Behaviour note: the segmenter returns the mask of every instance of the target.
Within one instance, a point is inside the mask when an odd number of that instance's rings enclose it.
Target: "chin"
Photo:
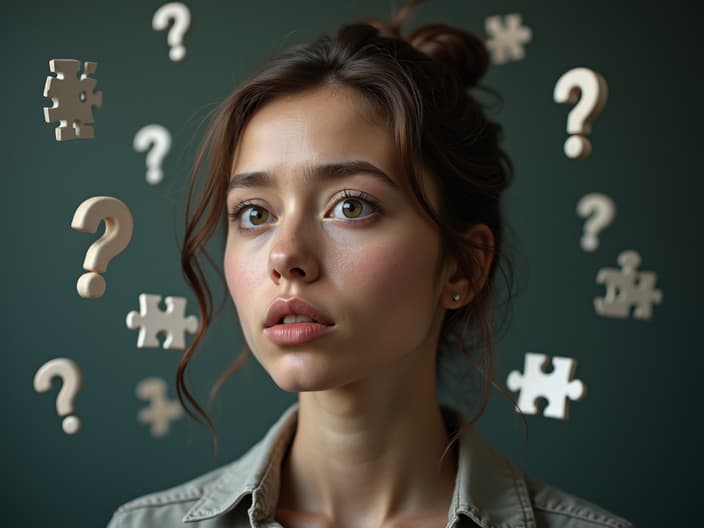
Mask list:
[[[298,376],[293,376],[284,374],[279,376],[272,376],[273,380],[279,388],[285,391],[293,393],[321,391],[333,388],[335,386],[322,380],[315,380]]]
[[[287,392],[301,392],[320,391],[335,388],[350,382],[349,375],[344,376],[339,372],[335,372],[319,361],[311,358],[307,359],[295,354],[288,354],[278,359],[274,365],[266,369],[271,377],[278,387]]]

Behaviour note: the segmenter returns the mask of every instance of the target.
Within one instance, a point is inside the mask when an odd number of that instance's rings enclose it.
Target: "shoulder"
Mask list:
[[[632,528],[633,524],[592,503],[549,485],[537,479],[523,475],[529,492],[537,527],[559,528],[596,528],[600,527],[619,528]]]
[[[582,528],[633,528],[631,523],[591,503],[545,483],[525,473],[484,438],[475,427],[469,427],[459,437],[458,474],[453,502],[455,518],[461,515],[469,517],[475,524],[485,527]]]
[[[233,464],[228,464],[177,486],[145,495],[134,499],[122,505],[115,510],[107,528],[129,528],[133,527],[148,528],[162,526],[180,525],[183,518],[196,502],[202,499],[210,485],[217,481],[226,469]]]
[[[255,521],[267,513],[278,492],[278,487],[273,481],[277,471],[269,471],[273,467],[279,467],[283,451],[296,427],[297,405],[292,405],[269,430],[263,438],[236,460],[180,485],[135,499],[121,506],[114,512],[108,528],[151,528],[173,526],[182,526],[186,523],[196,523],[200,527],[212,526],[249,527],[251,521]]]

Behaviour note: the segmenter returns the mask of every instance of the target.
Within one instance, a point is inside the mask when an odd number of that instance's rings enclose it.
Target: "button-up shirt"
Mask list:
[[[275,519],[278,499],[282,461],[295,433],[298,414],[298,403],[288,408],[262,439],[238,460],[179,486],[136,499],[118,508],[107,528],[171,528],[179,526],[205,528],[283,528]],[[468,427],[458,440],[458,467],[446,527],[519,528],[559,527],[570,528],[604,527],[621,528],[632,527],[630,523],[592,504],[529,477],[489,445],[474,427]],[[442,406],[442,414],[449,431],[455,431],[466,420],[460,412],[448,406]]]

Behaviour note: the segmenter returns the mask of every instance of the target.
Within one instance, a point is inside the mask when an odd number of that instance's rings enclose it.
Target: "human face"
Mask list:
[[[446,274],[439,265],[440,245],[438,234],[414,200],[401,171],[391,131],[369,115],[360,96],[350,89],[328,87],[270,101],[252,116],[235,151],[227,205],[230,216],[224,259],[225,276],[247,343],[257,359],[282,389],[296,392],[336,388],[368,377],[395,365],[400,366],[412,355],[435,353],[438,328],[445,310],[438,304]],[[300,323],[267,327],[269,311],[275,301],[299,298],[314,308],[326,324]],[[355,170],[315,173],[316,166],[357,163]],[[425,186],[434,202],[434,187],[427,181]]]

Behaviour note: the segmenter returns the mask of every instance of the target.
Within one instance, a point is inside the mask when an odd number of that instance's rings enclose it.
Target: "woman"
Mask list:
[[[499,145],[500,130],[468,92],[486,72],[489,57],[480,40],[460,30],[442,25],[424,26],[404,40],[399,29],[413,2],[402,9],[390,27],[377,20],[342,27],[335,38],[327,37],[282,52],[222,104],[207,138],[202,157],[210,154],[210,174],[203,186],[193,178],[192,197],[201,191],[188,219],[182,256],[184,270],[200,301],[203,325],[179,366],[178,393],[212,425],[184,384],[183,373],[211,318],[212,302],[198,258],[227,215],[224,274],[249,349],[282,390],[299,392],[298,404],[288,409],[263,439],[238,461],[178,487],[132,501],[115,512],[110,527],[179,526],[190,521],[200,526],[370,527],[437,528],[448,526],[630,526],[626,521],[528,477],[489,447],[472,426],[483,410],[491,383],[494,345],[490,309],[503,244],[500,196],[510,181],[511,163]],[[438,358],[460,350],[486,381],[474,417],[468,421],[458,411],[438,404],[436,380]],[[482,353],[464,347],[467,332],[478,328]]]

